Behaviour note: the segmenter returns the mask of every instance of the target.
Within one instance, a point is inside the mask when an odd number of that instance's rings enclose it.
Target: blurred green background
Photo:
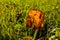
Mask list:
[[[32,34],[32,30],[33,30],[32,28],[28,28],[26,27],[26,20],[28,16],[28,13],[30,9],[37,9],[37,10],[41,10],[42,12],[44,12],[44,17],[46,17],[44,18],[44,21],[47,26],[44,27],[47,27],[46,29],[48,30],[45,30],[46,31],[46,36],[45,37],[43,35],[42,40],[56,40],[57,39],[57,40],[60,40],[60,0],[0,0],[0,40],[34,40],[33,36],[30,35]],[[25,36],[27,36],[25,37]],[[42,32],[42,31],[41,31]],[[44,33],[44,32],[43,32]],[[41,34],[41,33],[40,33]],[[44,38],[43,38],[44,37]]]

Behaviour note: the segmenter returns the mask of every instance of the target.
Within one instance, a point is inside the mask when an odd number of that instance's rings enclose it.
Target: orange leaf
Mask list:
[[[29,11],[29,16],[28,14],[29,17],[27,19],[27,26],[31,26],[33,24],[35,29],[38,29],[40,27],[44,27],[44,13],[43,12],[38,10],[33,9]]]

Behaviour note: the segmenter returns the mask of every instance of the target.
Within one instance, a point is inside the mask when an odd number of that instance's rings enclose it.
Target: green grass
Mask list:
[[[43,11],[45,16],[44,16],[45,18],[44,19],[45,24],[47,24],[47,26],[44,27],[48,27],[46,29],[48,29],[46,30],[46,36],[43,38],[43,37],[42,38],[43,40],[47,40],[48,39],[49,40],[49,38],[51,38],[53,35],[54,34],[54,36],[57,36],[58,38],[57,39],[60,39],[60,36],[59,36],[60,34],[59,33],[60,33],[60,31],[59,31],[60,29],[59,30],[55,30],[55,32],[50,32],[56,28],[60,28],[60,0],[0,0],[0,40],[25,40],[26,39],[26,40],[30,40],[30,39],[33,40],[34,39],[34,37],[30,35],[32,34],[32,31],[33,29],[32,28],[28,28],[26,27],[26,20],[28,16],[28,13],[30,9],[37,9]],[[16,16],[17,16],[17,14],[20,14],[20,16],[19,19],[17,20],[17,17]],[[24,38],[25,36],[28,36],[27,38]],[[53,38],[53,40],[55,40],[56,38]],[[42,31],[40,33],[41,34]],[[32,37],[32,39],[31,38]],[[31,36],[31,37],[30,37]],[[29,38],[28,37],[29,37]],[[44,38],[45,38],[45,39]]]

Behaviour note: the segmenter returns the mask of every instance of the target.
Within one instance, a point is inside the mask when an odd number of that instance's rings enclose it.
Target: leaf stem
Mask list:
[[[37,35],[38,29],[36,29],[34,35],[33,36],[34,40],[35,40]]]

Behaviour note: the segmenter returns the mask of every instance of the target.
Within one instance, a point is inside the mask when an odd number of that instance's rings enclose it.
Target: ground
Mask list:
[[[60,28],[60,0],[0,0],[0,40],[30,40],[30,39],[32,40],[36,39],[37,40],[37,36],[38,37],[37,35],[35,39],[34,36],[34,31],[36,31],[32,29],[34,28],[28,28],[26,25],[26,19],[28,18],[28,14],[30,10],[30,9],[34,9],[41,10],[43,13],[44,11],[44,24],[45,22],[44,32],[41,31],[41,28],[40,30],[36,35],[39,33],[39,35],[43,35],[41,34],[44,33],[46,35],[38,38],[39,39],[46,40],[57,40],[55,39],[59,40],[60,38],[60,30],[59,32]],[[52,38],[53,39],[51,39],[51,38]]]

